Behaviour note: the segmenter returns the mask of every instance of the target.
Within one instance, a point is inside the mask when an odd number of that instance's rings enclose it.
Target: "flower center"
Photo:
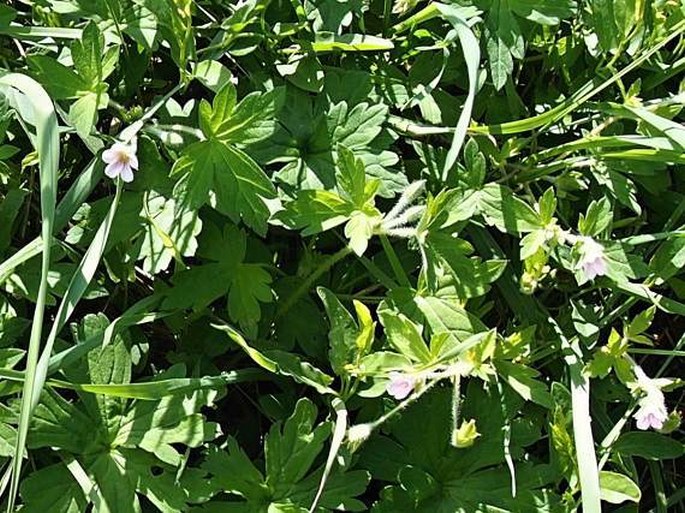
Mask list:
[[[131,160],[130,155],[126,152],[121,150],[117,152],[117,160],[122,163],[125,164],[129,164],[130,160]]]

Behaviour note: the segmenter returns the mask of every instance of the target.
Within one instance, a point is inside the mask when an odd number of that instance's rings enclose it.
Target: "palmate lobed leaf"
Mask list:
[[[211,139],[215,139],[227,144],[241,144],[246,138],[256,142],[260,137],[255,137],[261,125],[270,121],[276,111],[282,104],[284,100],[284,88],[278,88],[262,93],[254,91],[237,103],[237,92],[233,83],[227,81],[217,93],[211,106],[205,99],[200,103],[200,126],[206,137]]]
[[[28,60],[30,66],[37,73],[45,87],[55,99],[68,99],[78,97],[82,91],[86,91],[89,89],[88,84],[84,78],[79,75],[70,68],[60,63],[51,57],[43,55],[30,56]]]
[[[227,296],[227,306],[229,315],[238,322],[241,327],[249,333],[255,333],[257,324],[261,317],[261,304],[268,303],[274,299],[271,289],[272,278],[264,264],[247,261],[247,236],[245,232],[233,225],[227,224],[221,233],[215,225],[208,225],[202,235],[203,239],[199,249],[199,255],[207,258],[211,262],[179,272],[174,278],[174,287],[169,291],[163,304],[164,308],[179,309],[191,308],[199,312],[217,299]],[[211,281],[211,286],[197,287],[197,283],[207,283]]]
[[[146,495],[161,512],[183,511],[189,498],[202,493],[198,490],[190,491],[176,483],[175,470],[183,460],[177,446],[196,447],[218,436],[220,431],[217,425],[207,421],[198,411],[213,402],[217,391],[198,391],[166,396],[158,401],[130,401],[113,397],[84,395],[82,404],[72,404],[53,392],[47,391],[34,413],[34,421],[29,438],[29,447],[57,447],[79,460],[97,488],[97,494],[88,496],[98,511],[121,512],[137,512],[142,510],[136,494]],[[71,370],[70,374],[77,377],[82,373],[93,383],[126,384],[131,378],[131,359],[122,336],[117,336],[111,344],[91,349],[86,360]],[[88,337],[103,330],[108,324],[105,316],[93,316],[80,327],[79,336]],[[64,507],[82,502],[83,495],[81,490],[59,480],[59,485],[70,498],[63,501]],[[53,474],[47,473],[36,476],[35,485],[51,486]],[[191,470],[186,478],[193,479],[200,477]],[[152,472],[153,468],[162,469],[161,473]],[[31,494],[30,486],[24,493]]]
[[[16,271],[0,301],[0,343],[14,351],[2,354],[5,395],[27,377],[16,369],[23,317],[33,310],[37,289],[17,280],[21,263],[57,241],[60,258],[52,273],[80,257],[112,202],[112,185],[97,164],[76,179],[83,160],[100,146],[138,133],[140,169],[126,190],[105,247],[104,266],[92,277],[106,294],[72,311],[100,330],[88,311],[123,312],[103,337],[80,336],[71,347],[59,331],[50,372],[61,371],[41,406],[32,438],[24,510],[308,512],[329,444],[329,458],[372,470],[374,484],[365,491],[366,474],[334,471],[320,509],[436,512],[598,510],[601,496],[613,502],[643,500],[637,507],[667,508],[678,485],[675,462],[645,464],[640,458],[678,456],[679,431],[652,436],[653,451],[637,451],[632,422],[631,395],[615,378],[632,379],[629,355],[650,374],[670,371],[683,347],[672,336],[679,323],[667,313],[683,313],[681,215],[679,60],[671,54],[682,34],[682,8],[675,2],[659,2],[499,0],[450,2],[266,2],[249,0],[239,5],[183,0],[48,1],[35,10],[0,8],[0,31],[13,40],[3,49],[6,67],[31,69],[59,103],[58,112],[69,126],[61,128],[60,190],[69,190],[59,230],[85,200],[66,240],[58,230],[26,244],[38,231],[34,155],[0,153],[0,217],[13,227],[0,233],[4,270]],[[302,450],[292,458],[312,459],[300,442],[290,444],[283,421],[304,394],[323,407],[321,418],[301,423],[301,439],[322,448],[308,470],[283,464],[302,479],[271,498],[260,436],[266,433]],[[167,401],[167,396],[234,382],[224,371],[248,362],[277,374],[270,383],[230,392],[210,415],[234,434],[223,451],[211,438],[219,431],[193,407]],[[414,238],[410,227],[377,245],[367,245],[382,212],[392,211],[391,198],[417,179],[426,179],[427,207]],[[345,396],[353,422],[366,423],[394,412],[365,442],[362,459],[334,440],[311,439],[331,414],[338,395]],[[574,401],[560,399],[569,370],[559,364],[565,353],[551,337],[544,306],[565,330],[580,332],[584,349],[572,368]],[[434,385],[442,399],[419,396],[420,415],[384,395],[388,373],[422,371],[409,402]],[[570,242],[577,235],[592,236],[604,246],[608,276],[586,280]],[[441,371],[458,360],[480,365],[475,375],[488,383],[483,397],[470,389],[477,380],[463,377],[460,397],[447,380],[433,385],[432,365]],[[468,450],[449,447],[451,429],[468,424],[472,415],[482,436]],[[214,143],[250,156],[264,171],[243,164],[238,174],[216,155]],[[27,136],[0,117],[0,131],[23,151],[35,137],[29,117]],[[325,340],[329,327],[314,290],[325,285],[329,311],[352,301],[357,320],[343,306],[331,316],[330,354]],[[11,424],[0,424],[0,455],[11,456],[16,434]],[[654,341],[655,347],[611,345],[622,322],[632,342]],[[150,376],[178,361],[187,364],[190,377]],[[200,329],[208,321],[227,330],[240,349]],[[205,454],[219,453],[211,475],[196,469]],[[659,310],[651,327],[638,313],[653,303]],[[574,415],[584,442],[575,451],[571,421]],[[237,222],[264,235],[263,242],[239,232]],[[531,326],[536,332],[523,343],[508,341]],[[592,434],[604,436],[597,466]],[[130,335],[114,336],[123,325],[141,322]],[[201,102],[203,86],[216,93],[213,103]],[[152,144],[143,133],[176,135]],[[666,408],[678,410],[677,396],[666,394]],[[350,145],[353,158],[338,154],[339,142]],[[245,340],[225,323],[234,321],[249,337]],[[12,203],[11,192],[24,189],[27,197]],[[195,204],[186,196],[195,173]],[[279,87],[287,82],[284,105],[278,105]],[[649,480],[665,488],[652,498]],[[535,288],[526,282],[536,265]],[[339,380],[318,369],[338,370]],[[173,160],[179,173],[166,176]],[[215,178],[228,169],[230,181]],[[490,62],[479,64],[482,49]]]
[[[288,227],[294,229],[302,229],[302,234],[306,236],[326,231],[344,223],[353,211],[353,206],[336,193],[329,191],[312,189],[300,191],[297,198],[286,205],[285,209],[277,213],[276,218],[280,220]]]
[[[40,513],[48,510],[57,513],[79,513],[87,507],[88,502],[78,484],[72,477],[62,463],[45,467],[33,473],[22,482],[21,493],[25,500],[23,510],[29,513]]]
[[[473,3],[485,11],[485,23],[488,28],[488,33],[485,39],[485,48],[488,56],[491,79],[496,90],[501,90],[514,70],[514,58],[520,60],[524,58],[525,44],[522,29],[514,15],[521,17],[538,24],[550,26],[557,25],[564,19],[572,17],[577,11],[578,5],[574,0],[561,0],[553,2],[542,0],[475,0]]]
[[[433,292],[446,286],[445,281],[440,279],[443,274],[448,274],[451,279],[448,286],[452,287],[457,296],[462,300],[483,295],[489,290],[490,284],[496,281],[501,275],[507,262],[499,260],[492,260],[481,262],[479,258],[469,257],[472,252],[472,248],[468,243],[445,231],[429,234],[425,242],[424,250],[426,261],[425,266],[428,286]]]
[[[509,0],[511,8],[516,14],[529,20],[544,25],[556,25],[563,19],[569,18],[575,14],[579,4],[574,0],[561,0],[554,2],[549,2],[545,0]]]
[[[168,199],[161,195],[154,193],[143,199],[146,204],[141,214],[147,221],[142,239],[138,259],[143,258],[143,269],[152,274],[156,274],[167,269],[172,260],[182,261],[182,257],[194,256],[197,246],[197,236],[203,227],[198,211],[190,209],[184,201],[183,196]]]
[[[210,452],[202,468],[211,475],[210,479],[216,492],[222,491],[241,497],[243,501],[236,511],[270,512],[275,511],[307,511],[318,486],[321,470],[312,469],[314,461],[324,448],[324,443],[331,435],[331,423],[316,423],[317,410],[313,403],[306,398],[297,402],[294,413],[283,423],[274,424],[264,439],[264,474],[259,470],[232,438],[227,439],[225,450]],[[342,505],[349,511],[361,511],[365,507],[355,497],[364,492],[369,475],[362,471],[346,471],[338,470],[331,475],[320,501],[320,507],[315,511],[329,511]],[[225,503],[218,502],[204,507],[198,511],[213,512],[232,507]]]
[[[186,151],[183,157],[177,161],[172,171],[172,175],[181,175],[181,182],[185,188],[189,207],[196,210],[208,202],[219,211],[227,215],[236,223],[241,221],[261,235],[265,233],[270,211],[264,201],[275,197],[275,190],[270,180],[253,160],[244,152],[236,148],[215,140],[193,143]]]
[[[385,197],[390,197],[401,191],[408,182],[406,176],[391,169],[399,161],[395,153],[387,150],[388,142],[387,137],[383,137],[383,122],[388,116],[388,107],[382,103],[374,105],[364,102],[353,105],[345,101],[329,104],[320,96],[314,100],[294,88],[286,88],[283,107],[276,112],[276,126],[268,140],[249,144],[248,148],[260,162],[267,163],[279,162],[285,164],[276,175],[278,180],[292,186],[298,186],[301,190],[320,189],[333,190],[336,186],[337,159],[335,154],[339,145],[345,146],[364,162],[367,176],[380,179],[379,194]]]
[[[106,418],[108,424],[114,424],[117,428],[110,434],[102,419],[92,417],[55,395],[46,397],[36,410],[34,425],[29,440],[29,447],[59,447],[77,457],[92,476],[106,502],[99,511],[125,512],[141,510],[136,494],[147,496],[161,512],[183,511],[190,497],[203,493],[199,490],[190,490],[176,484],[174,473],[182,458],[172,444],[196,446],[219,435],[217,427],[195,412],[212,401],[215,391],[209,394],[202,392],[184,396],[170,396],[158,402],[152,401],[132,402],[123,416]],[[67,502],[80,502],[83,493],[77,488],[70,487],[72,500]],[[49,486],[53,478],[49,474],[34,478],[44,486]],[[153,468],[163,469],[161,474],[152,473]],[[198,478],[191,470],[189,478]],[[30,487],[24,493],[31,494]]]
[[[330,229],[345,222],[344,233],[349,242],[350,249],[360,256],[366,251],[369,241],[375,233],[381,221],[381,215],[374,205],[374,199],[382,182],[376,178],[367,179],[363,161],[355,157],[354,152],[342,145],[338,145],[337,150],[338,171],[336,175],[339,193],[317,190],[302,190],[295,200],[287,203],[284,209],[277,213],[276,218],[291,228],[304,228],[303,235],[309,235]]]
[[[210,489],[196,470],[188,470],[179,480],[174,468],[160,467],[156,460],[145,454],[122,449],[101,456],[91,465],[96,478],[96,482],[99,487],[102,499],[98,506],[98,510],[110,513],[137,513],[143,511],[137,492],[148,501],[159,511],[165,513],[171,513],[188,510],[188,502],[196,502],[207,494]]]
[[[359,351],[356,343],[359,329],[357,324],[353,317],[337,298],[330,290],[320,287],[317,291],[325,308],[330,324],[330,330],[328,335],[329,343],[328,357],[332,368],[335,373],[340,376],[346,374],[345,366],[354,362]]]
[[[433,392],[424,400],[411,408],[390,427],[394,440],[383,437],[377,445],[363,449],[360,466],[397,484],[386,487],[381,494],[381,499],[372,510],[383,513],[393,511],[422,512],[456,512],[487,511],[497,508],[507,511],[540,511],[536,508],[559,506],[559,498],[549,487],[555,477],[547,465],[534,465],[517,462],[517,481],[523,492],[512,498],[508,473],[502,464],[504,460],[501,426],[504,420],[500,401],[504,402],[511,422],[515,416],[520,400],[506,392],[502,398],[495,391],[484,391],[476,381],[469,383],[462,412],[463,418],[474,418],[481,435],[472,447],[458,450],[449,446],[450,432],[450,393],[444,389]],[[535,428],[524,421],[514,421],[510,450],[516,459],[521,448],[536,439]]]
[[[422,337],[420,329],[417,325],[401,314],[396,314],[386,310],[379,315],[384,328],[389,344],[403,355],[418,363],[428,363],[433,359],[430,352]]]

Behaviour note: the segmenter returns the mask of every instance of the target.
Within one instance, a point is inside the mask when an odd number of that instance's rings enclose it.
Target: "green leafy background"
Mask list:
[[[0,4],[0,464],[0,506],[9,512],[183,512],[318,513],[339,511],[471,513],[497,511],[523,512],[684,511],[682,404],[685,299],[684,62],[685,5],[679,0],[352,0],[242,0],[23,0]],[[638,367],[662,389],[669,417],[660,430],[638,431],[633,417],[642,400]],[[135,142],[139,166],[130,185],[105,177],[102,152],[116,142]],[[591,280],[582,272],[583,237],[593,237],[603,248],[607,272]],[[395,373],[412,378],[412,393],[404,400],[386,393]]]

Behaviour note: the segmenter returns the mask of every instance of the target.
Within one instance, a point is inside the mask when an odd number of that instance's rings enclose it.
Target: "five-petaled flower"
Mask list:
[[[637,427],[642,430],[653,429],[661,429],[668,418],[668,412],[666,408],[664,395],[661,389],[666,380],[660,379],[653,379],[647,376],[639,365],[634,364],[633,369],[636,378],[636,382],[633,388],[639,391],[643,394],[638,401],[640,407],[634,415]]]
[[[668,417],[668,413],[665,404],[665,399],[663,393],[656,386],[648,391],[646,395],[640,399],[639,403],[640,407],[634,415],[637,427],[642,430],[646,430],[650,428],[655,429],[661,429]]]
[[[392,372],[389,374],[390,380],[386,389],[387,393],[396,399],[401,400],[405,398],[413,391],[417,381],[411,376],[407,374],[396,372]]]
[[[105,169],[105,174],[109,177],[113,179],[120,177],[124,182],[129,183],[133,181],[134,176],[132,171],[138,169],[138,160],[136,155],[137,147],[135,140],[127,144],[119,142],[114,143],[111,148],[104,151],[102,155],[102,159],[107,165]]]
[[[607,272],[607,265],[603,246],[595,241],[592,237],[585,236],[581,238],[579,266],[587,280],[592,280],[597,276],[604,276]]]

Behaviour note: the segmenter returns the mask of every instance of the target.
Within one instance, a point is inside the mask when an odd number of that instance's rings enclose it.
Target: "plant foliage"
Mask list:
[[[290,0],[11,0],[0,5],[0,380],[0,506],[8,512],[198,513],[465,512],[685,511],[681,420],[685,300],[685,117],[685,5],[679,0]]]

